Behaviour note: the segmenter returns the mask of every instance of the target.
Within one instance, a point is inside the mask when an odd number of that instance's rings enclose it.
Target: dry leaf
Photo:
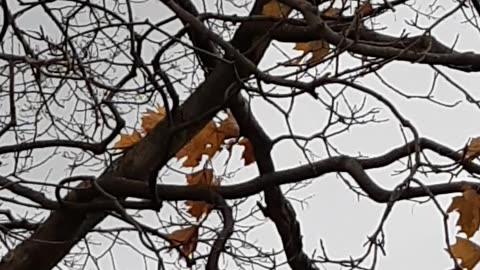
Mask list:
[[[121,134],[120,136],[120,140],[112,147],[115,149],[124,149],[132,147],[136,144],[142,139],[141,134],[137,131],[135,129],[131,135],[125,135]]]
[[[467,148],[467,152],[465,156],[466,159],[471,160],[472,160],[476,158],[480,155],[480,137],[479,137],[472,139],[472,140],[468,146]]]
[[[242,138],[238,143],[238,145],[241,145],[245,147],[243,152],[242,157],[243,158],[245,162],[245,166],[255,162],[255,157],[253,147],[250,141],[246,138]]]
[[[262,13],[263,15],[270,16],[278,18],[282,18],[287,17],[291,10],[291,7],[288,6],[275,0],[271,0],[263,6]]]
[[[480,196],[474,189],[468,188],[463,192],[462,196],[453,197],[452,202],[447,211],[449,213],[453,211],[457,211],[460,216],[457,225],[460,226],[462,232],[466,234],[468,238],[472,237],[479,228],[480,222]]]
[[[314,41],[303,43],[296,43],[295,47],[294,48],[295,50],[299,50],[304,52],[304,55],[296,62],[300,62],[305,55],[309,53],[313,53],[311,58],[307,60],[307,63],[313,65],[320,63],[329,52],[330,51],[330,47],[328,43],[326,41],[322,40],[316,40],[318,41]]]
[[[157,111],[152,111],[154,110],[147,109],[147,111],[142,117],[142,128],[146,134],[152,131],[155,126],[165,118],[166,114],[165,108],[161,107],[157,107]]]
[[[229,113],[227,118],[221,122],[219,127],[211,120],[195,137],[175,155],[179,159],[187,157],[183,164],[184,167],[194,167],[198,166],[204,154],[211,158],[221,149],[225,139],[234,138],[239,136],[239,128],[233,116]]]
[[[180,247],[180,251],[187,257],[192,254],[195,250],[197,245],[198,239],[198,233],[199,227],[195,225],[186,228],[177,230],[165,236],[171,241],[171,247]]]
[[[205,169],[197,173],[187,176],[187,181],[188,185],[193,186],[202,186],[206,187],[213,186],[219,186],[220,184],[214,176],[213,174],[213,170],[209,169]],[[197,222],[203,215],[208,215],[211,209],[211,205],[205,202],[201,201],[186,201],[186,205],[191,216],[196,218]]]
[[[455,244],[451,246],[451,249],[453,257],[458,260],[459,258],[461,261],[461,266],[468,270],[472,270],[475,266],[480,260],[480,246],[466,239],[457,236],[457,240]]]
[[[368,0],[365,2],[357,8],[357,13],[358,13],[360,17],[364,17],[369,16],[372,14],[373,10],[373,8],[370,1]]]
[[[322,12],[322,15],[330,18],[338,18],[338,17],[340,14],[340,9],[331,7],[327,9]]]

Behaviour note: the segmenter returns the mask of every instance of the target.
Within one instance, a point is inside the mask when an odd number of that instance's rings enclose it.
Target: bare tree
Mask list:
[[[371,2],[298,0],[216,1],[165,0],[109,1],[64,0],[14,1],[0,0],[2,10],[0,66],[1,70],[1,184],[2,220],[0,226],[2,251],[1,270],[51,269],[55,267],[78,269],[108,253],[94,254],[90,235],[96,235],[113,245],[130,245],[127,234],[141,242],[135,249],[149,260],[155,261],[160,269],[188,266],[218,270],[227,262],[238,268],[272,269],[285,265],[294,270],[318,269],[323,265],[334,264],[357,269],[373,269],[384,244],[383,226],[396,202],[424,197],[436,202],[436,195],[462,192],[466,186],[480,188],[479,182],[449,181],[437,184],[424,184],[422,177],[441,174],[454,177],[461,174],[476,178],[480,172],[480,166],[463,151],[423,137],[401,110],[381,92],[359,82],[363,77],[376,77],[388,87],[408,99],[417,98],[443,106],[455,107],[456,103],[439,101],[434,98],[437,77],[442,77],[464,94],[465,100],[478,106],[474,96],[457,84],[445,71],[475,72],[480,70],[480,53],[458,51],[432,36],[433,29],[443,21],[462,18],[469,27],[478,29],[479,2],[456,1],[446,9],[437,1],[431,1],[428,13],[405,0]],[[354,192],[387,207],[376,232],[371,235],[363,256],[334,261],[324,253],[310,256],[304,251],[300,221],[286,194],[291,190],[304,189],[305,183],[328,173],[337,173]],[[225,153],[241,138],[249,139],[259,173],[256,177],[207,187],[164,182],[170,177],[181,179],[212,167],[212,155],[203,158],[195,170],[185,170],[174,156],[213,120],[218,125],[226,114],[233,115],[239,127],[239,135],[224,142],[214,154]],[[377,117],[381,110],[389,112],[402,127],[405,143],[374,157],[344,155],[332,139],[358,126],[374,125],[384,120]],[[436,76],[428,95],[411,95],[387,83],[379,72],[388,65],[397,62],[415,63],[433,71]],[[130,132],[137,128],[141,113],[158,105],[165,109],[166,117],[134,145],[122,152],[112,147],[121,132]],[[289,119],[298,99],[307,95],[324,114],[316,119],[305,117],[318,131],[304,136],[291,129]],[[252,109],[252,100],[261,100],[279,110],[287,123],[285,133],[273,138],[265,132]],[[409,25],[420,34],[388,35],[376,20],[382,16],[393,16],[402,8],[411,10],[430,25],[422,27],[414,17]],[[284,140],[294,142],[305,155],[306,164],[286,170],[275,169],[271,149]],[[264,249],[248,237],[249,232],[263,222],[273,222],[283,245],[281,252]],[[393,191],[382,188],[366,173],[372,169],[386,168],[394,163],[402,165],[401,179]],[[219,218],[197,223],[187,212],[181,201],[207,201]],[[171,232],[192,222],[201,232],[194,242],[175,245]],[[269,49],[276,49],[284,57],[266,69],[259,63]],[[233,180],[236,170],[225,167],[215,172],[217,178]],[[281,46],[285,43],[295,43],[304,54],[295,58]],[[168,260],[171,248],[178,250],[182,260]],[[320,153],[309,148],[312,142],[321,142],[324,151]],[[115,220],[116,226],[104,228],[105,220]],[[381,108],[366,105],[371,99]],[[154,221],[144,218],[154,211]]]

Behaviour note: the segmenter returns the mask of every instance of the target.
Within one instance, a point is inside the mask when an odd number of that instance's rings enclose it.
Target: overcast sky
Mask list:
[[[377,227],[385,207],[366,198],[358,198],[337,175],[330,174],[314,180],[307,188],[288,194],[296,199],[306,199],[306,205],[292,200],[304,236],[305,252],[311,256],[315,249],[319,250],[321,239],[331,259],[346,259],[350,256],[360,256],[365,250],[364,244]],[[453,263],[445,250],[446,246],[442,215],[431,201],[423,204],[403,201],[396,204],[392,213],[385,225],[387,255],[379,258],[378,269],[451,269]],[[404,98],[385,86],[374,75],[369,75],[360,82],[377,91],[389,99],[399,108],[400,112],[414,124],[422,137],[433,139],[454,149],[461,149],[471,137],[480,136],[480,126],[477,119],[480,115],[479,108],[467,102],[461,91],[439,76],[435,89],[435,99],[450,104],[461,101],[460,105],[453,108],[443,107],[425,100]],[[333,143],[345,154],[353,155],[376,156],[404,143],[403,135],[398,122],[387,108],[373,98],[367,97],[367,106],[381,108],[377,118],[390,120],[383,123],[353,127],[349,132],[334,138]],[[430,67],[406,63],[394,63],[380,70],[381,77],[404,93],[420,95],[429,93],[435,73]],[[477,30],[465,22],[462,12],[443,22],[433,30],[433,35],[446,44],[451,46],[458,37],[455,49],[459,51],[477,50],[479,35]],[[297,98],[289,120],[295,132],[304,135],[315,133],[325,125],[326,113],[322,105],[308,96]],[[285,119],[274,107],[259,99],[252,101],[254,111],[271,138],[287,133]],[[301,150],[292,142],[282,142],[275,147],[272,154],[277,169],[284,169],[307,163]],[[413,10],[403,7],[397,9],[394,17],[390,12],[375,21],[389,27],[382,32],[399,35],[404,29],[416,33],[405,21],[414,19]],[[251,241],[256,241],[267,250],[281,247],[272,222],[267,222],[250,235]],[[138,269],[143,263],[142,258],[129,248],[120,246],[115,249],[114,258],[116,269]],[[382,169],[367,172],[380,186],[392,189],[404,178],[393,175],[396,169],[403,168],[399,164]],[[439,68],[478,99],[478,75]],[[53,170],[36,170],[37,179],[44,179],[47,174],[54,180],[65,176],[67,161],[57,160],[49,163]],[[286,59],[273,45],[267,52],[259,68],[270,67]],[[156,17],[160,13],[158,9],[139,4],[135,10],[136,18]],[[247,180],[256,175],[255,165],[251,165],[237,173],[234,180],[229,180],[228,184]],[[327,157],[320,140],[308,146],[320,159]],[[457,214],[451,214],[449,221],[449,238],[454,242]],[[445,8],[438,10],[437,16],[454,8],[455,1],[438,1]],[[363,96],[349,89],[349,97],[353,104],[359,105]],[[293,50],[294,44],[276,44],[292,55],[300,55]],[[438,196],[442,207],[446,209],[453,195]],[[104,269],[114,269],[110,258],[104,257],[100,262]],[[446,180],[443,176],[424,179],[424,185]],[[347,56],[342,61],[342,66],[347,67],[359,62]],[[35,25],[41,19],[31,16],[22,23]],[[423,27],[433,23],[420,16],[419,22]],[[427,11],[429,3],[418,2],[416,6]],[[165,182],[179,183],[181,177],[173,176]],[[145,215],[147,223],[154,222],[153,213]],[[227,11],[233,7],[226,1],[223,5]],[[162,211],[162,215],[174,215],[173,211]],[[289,106],[287,101],[279,101],[280,106]],[[249,205],[254,204],[259,197],[250,199]],[[323,269],[339,269],[339,266],[330,266]],[[322,89],[317,89],[321,97],[325,97]],[[96,269],[91,261],[87,269]],[[154,269],[154,262],[149,262],[149,269]],[[133,114],[126,119],[133,120],[137,116]],[[203,4],[195,0],[200,10]],[[407,131],[407,137],[410,141],[413,137]],[[136,243],[133,234],[130,241]],[[220,167],[221,161],[217,161],[216,166]],[[93,247],[102,250],[105,246]],[[317,71],[323,72],[322,66]],[[480,238],[473,237],[479,242]]]

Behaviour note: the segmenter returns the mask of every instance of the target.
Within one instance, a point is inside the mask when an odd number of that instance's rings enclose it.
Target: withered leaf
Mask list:
[[[448,214],[453,211],[457,211],[460,216],[457,225],[460,226],[462,232],[466,234],[468,238],[472,237],[479,228],[480,224],[480,195],[474,190],[468,187],[461,196],[454,197],[451,204],[447,210]]]
[[[189,227],[177,230],[165,236],[171,241],[170,247],[174,248],[175,247],[179,247],[184,256],[188,257],[195,251],[198,241],[198,235],[199,227],[196,225],[194,225]]]
[[[244,146],[244,150],[242,156],[242,160],[243,158],[245,162],[245,166],[246,166],[255,162],[255,157],[253,147],[250,141],[246,138],[242,138],[238,143],[238,145],[240,145]]]
[[[473,139],[472,140],[467,147],[467,151],[465,155],[465,158],[469,160],[472,160],[476,158],[480,155],[480,137],[478,137]]]
[[[322,40],[316,40],[316,41],[297,43],[296,44],[294,48],[295,50],[299,50],[304,52],[304,54],[301,58],[297,60],[297,63],[301,61],[304,56],[309,53],[313,53],[311,58],[307,60],[307,63],[311,65],[315,65],[321,62],[329,52],[330,51],[330,47],[328,43],[326,41]]]
[[[220,184],[218,180],[214,177],[213,170],[209,169],[205,169],[201,171],[191,175],[187,175],[187,181],[188,185],[193,186],[202,186],[206,187],[213,186],[219,186]],[[193,217],[195,217],[197,221],[204,215],[208,215],[211,210],[211,205],[205,202],[201,201],[186,201],[186,205],[188,209],[188,213]]]
[[[147,109],[147,111],[142,117],[142,128],[145,133],[149,133],[154,129],[156,125],[162,121],[165,118],[166,114],[165,108],[157,106],[157,111],[152,111],[154,110]]]
[[[270,16],[278,18],[282,18],[287,17],[291,10],[291,7],[288,6],[276,0],[271,0],[263,6],[262,13],[263,15]]]
[[[121,134],[120,136],[120,140],[112,147],[115,149],[125,149],[133,147],[136,144],[142,139],[142,137],[140,133],[137,131],[135,129],[131,135],[127,135]]]
[[[451,246],[451,250],[453,254],[452,254],[455,259],[461,260],[461,266],[469,270],[473,270],[480,260],[480,246],[470,241],[470,240],[459,237],[455,238],[457,240],[455,244]]]

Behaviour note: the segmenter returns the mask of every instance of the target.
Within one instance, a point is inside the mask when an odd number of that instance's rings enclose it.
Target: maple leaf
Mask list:
[[[228,117],[224,120],[220,122],[220,127],[216,126],[215,122],[211,121],[186,145],[175,155],[179,159],[185,157],[187,157],[183,164],[184,167],[194,167],[198,166],[204,154],[211,158],[221,149],[225,139],[233,138],[239,136],[239,128],[232,114],[228,112]]]
[[[137,131],[135,129],[131,135],[127,135],[121,134],[120,136],[120,140],[112,147],[115,149],[124,149],[133,147],[136,144],[142,139],[142,137],[140,133]]]
[[[359,16],[363,18],[364,17],[371,15],[373,11],[373,9],[372,5],[370,1],[367,1],[365,2],[357,8],[357,12],[359,15]]]
[[[287,17],[291,10],[291,7],[288,6],[275,0],[271,0],[263,6],[262,13],[263,15],[270,16],[278,18],[282,18]]]
[[[480,224],[480,195],[474,190],[468,187],[461,196],[454,197],[451,204],[447,210],[448,214],[453,211],[457,211],[460,216],[457,225],[460,226],[461,230],[466,234],[468,238],[472,237],[479,228]]]
[[[199,227],[196,225],[195,225],[182,229],[177,230],[171,233],[166,235],[166,237],[171,243],[170,248],[179,247],[183,255],[187,257],[192,254],[195,250],[198,242],[198,233]]]
[[[340,9],[331,7],[327,9],[322,12],[322,15],[330,18],[338,18],[338,17],[340,14]]]
[[[302,51],[305,53],[295,62],[298,63],[309,53],[312,53],[312,57],[306,61],[308,64],[313,65],[320,63],[329,52],[330,51],[330,47],[328,43],[326,41],[322,40],[318,40],[316,41],[296,43],[295,48],[293,49]]]
[[[472,140],[469,145],[468,144],[466,155],[465,153],[465,158],[469,160],[472,160],[476,158],[480,155],[480,137],[479,137],[472,139]]]
[[[460,259],[462,267],[468,270],[472,270],[475,266],[480,260],[480,246],[470,241],[470,240],[459,237],[456,237],[457,242],[453,245],[451,247],[452,254],[455,259]]]
[[[152,111],[154,110],[147,109],[147,111],[142,117],[142,128],[145,133],[149,133],[154,129],[156,125],[164,119],[166,115],[166,111],[165,108],[157,106],[157,111]]]
[[[219,186],[220,184],[218,180],[214,177],[213,170],[209,169],[205,169],[201,171],[187,176],[187,182],[189,186],[201,186],[206,187]],[[186,201],[187,210],[190,215],[198,220],[204,215],[208,215],[211,210],[211,205],[205,202],[201,201]]]
[[[240,145],[244,146],[244,150],[242,156],[245,162],[245,166],[255,162],[255,157],[253,147],[250,141],[246,138],[242,138],[238,143],[238,145]]]

